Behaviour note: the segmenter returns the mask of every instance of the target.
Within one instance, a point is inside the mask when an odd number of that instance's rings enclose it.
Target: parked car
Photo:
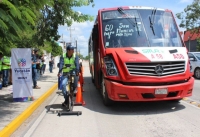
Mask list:
[[[191,70],[194,74],[194,77],[198,79],[200,79],[200,52],[189,52],[188,54],[192,68]]]

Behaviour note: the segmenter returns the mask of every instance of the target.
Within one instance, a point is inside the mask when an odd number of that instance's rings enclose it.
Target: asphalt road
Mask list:
[[[200,108],[194,105],[189,102],[183,100],[179,103],[169,102],[171,101],[160,102],[126,103],[117,103],[111,107],[105,107],[103,104],[100,93],[96,89],[91,81],[91,78],[89,73],[87,64],[84,64],[84,77],[85,75],[84,82],[85,82],[84,87],[85,92],[83,94],[84,100],[87,104],[84,106],[75,106],[73,111],[82,111],[82,115],[78,116],[62,116],[60,117],[55,114],[46,113],[46,111],[43,106],[41,113],[34,119],[30,121],[29,126],[25,128],[19,133],[12,136],[19,136],[46,137],[112,137],[200,137]],[[61,102],[63,101],[63,97],[60,93],[62,92],[57,90],[49,103],[53,106],[54,109],[62,110]],[[199,91],[200,81],[195,80],[195,86],[193,96],[188,99],[200,100]],[[47,106],[48,104],[44,105]]]

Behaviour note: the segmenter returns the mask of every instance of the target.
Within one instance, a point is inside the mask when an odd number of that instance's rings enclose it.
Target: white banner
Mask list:
[[[31,53],[31,49],[29,48],[13,48],[11,54],[11,63],[12,73],[13,91],[13,96],[14,100],[15,98],[21,101],[33,100],[32,99],[33,94],[32,81],[32,68]],[[19,99],[22,98],[22,100]]]

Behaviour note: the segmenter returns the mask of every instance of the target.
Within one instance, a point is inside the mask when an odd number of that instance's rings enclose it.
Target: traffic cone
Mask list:
[[[82,103],[80,104],[85,105],[85,101],[83,99],[82,94],[80,81],[78,81],[77,90],[76,99],[75,103]]]
[[[84,92],[83,87],[83,81],[81,73],[79,73],[79,78],[81,86],[81,92]]]
[[[82,77],[80,72],[79,74],[79,79],[81,86],[83,83],[82,82],[82,78],[80,77]]]

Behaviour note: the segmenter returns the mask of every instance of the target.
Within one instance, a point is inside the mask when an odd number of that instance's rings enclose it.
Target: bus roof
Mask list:
[[[155,9],[155,7],[151,7],[139,6],[121,6],[121,8],[126,9],[153,9],[151,10]],[[117,10],[119,7],[112,7],[110,8],[105,8],[99,9],[100,13],[102,11]],[[172,11],[168,9],[156,8],[157,10],[170,11],[170,12]]]

